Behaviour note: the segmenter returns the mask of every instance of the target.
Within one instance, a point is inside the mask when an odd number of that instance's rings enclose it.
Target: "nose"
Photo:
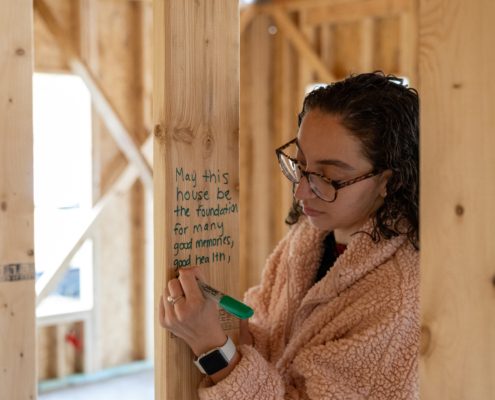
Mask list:
[[[298,184],[296,184],[294,193],[294,197],[298,200],[302,200],[315,198],[316,196],[310,186],[307,176],[303,176]]]

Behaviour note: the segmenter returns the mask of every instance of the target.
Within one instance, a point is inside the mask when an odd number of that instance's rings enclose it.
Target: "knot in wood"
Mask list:
[[[157,138],[161,138],[163,134],[164,131],[162,125],[160,124],[156,124],[153,129],[153,135]]]
[[[173,138],[178,141],[190,144],[193,142],[194,138],[194,134],[193,130],[189,127],[178,127],[173,130]]]
[[[455,206],[455,212],[458,216],[462,216],[463,215],[465,211],[463,206],[459,204]]]
[[[215,141],[213,135],[209,132],[204,136],[203,141],[203,152],[204,158],[209,158],[211,155],[213,151]]]
[[[15,54],[19,56],[23,56],[25,54],[25,50],[21,48],[20,48],[16,49],[16,50]]]

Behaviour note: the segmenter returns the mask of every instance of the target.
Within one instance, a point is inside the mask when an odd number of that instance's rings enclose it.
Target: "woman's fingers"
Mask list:
[[[180,281],[177,279],[171,279],[168,283],[168,289],[171,297],[173,298],[177,298],[185,294]]]
[[[202,301],[204,298],[200,288],[199,287],[197,282],[198,272],[198,268],[190,268],[186,269],[179,269],[179,280],[185,295],[190,301]]]
[[[160,322],[164,328],[171,328],[172,324],[172,321],[176,318],[174,310],[174,305],[170,302],[168,300],[169,297],[173,297],[168,289],[169,288],[165,288],[161,297],[160,318]]]

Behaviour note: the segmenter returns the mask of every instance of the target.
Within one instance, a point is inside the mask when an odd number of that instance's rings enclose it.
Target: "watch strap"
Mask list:
[[[225,367],[225,366],[217,370],[211,369],[210,367],[208,371],[201,365],[202,361],[203,363],[214,353],[218,352],[218,356],[223,358],[227,366],[234,357],[236,353],[237,349],[234,343],[231,338],[227,335],[227,340],[225,344],[219,348],[215,348],[207,352],[202,354],[193,360],[194,363],[201,373],[211,375],[217,372]]]

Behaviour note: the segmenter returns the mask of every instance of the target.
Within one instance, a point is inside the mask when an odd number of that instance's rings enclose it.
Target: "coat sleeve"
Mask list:
[[[311,400],[374,399],[378,400],[418,399],[417,374],[417,362],[419,334],[419,322],[414,309],[407,307],[398,310],[396,306],[390,306],[396,299],[390,299],[389,305],[383,303],[355,325],[354,329],[338,339],[325,339],[324,336],[329,327],[325,327],[318,335],[308,340],[288,367],[290,373],[284,379],[273,363],[269,362],[257,349],[251,346],[238,346],[243,358],[229,376],[214,386],[199,388],[200,400],[225,400],[229,399],[242,400]]]
[[[288,239],[287,237],[279,243],[268,259],[262,274],[261,282],[259,285],[249,289],[244,296],[245,303],[251,306],[255,311],[254,315],[249,321],[249,329],[254,341],[254,346],[266,359],[270,358],[269,354],[270,348],[270,338],[273,327],[271,323],[270,312],[273,308],[273,304],[278,298],[286,279],[285,274],[279,274],[278,270],[284,267],[283,255],[288,244]]]

